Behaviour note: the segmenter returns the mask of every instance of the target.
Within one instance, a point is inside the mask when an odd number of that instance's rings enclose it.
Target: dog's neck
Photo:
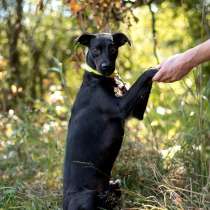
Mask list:
[[[115,95],[116,97],[120,97],[124,95],[127,91],[128,90],[125,83],[123,82],[121,78],[117,75],[113,77],[107,77],[95,74],[92,72],[85,71],[83,81],[85,82],[82,84],[93,84],[97,85],[102,86],[110,93],[112,94],[110,95]]]
[[[102,74],[90,66],[91,65],[86,64],[82,64],[82,68],[86,71],[92,73],[92,74],[100,76],[100,77],[111,78],[113,79],[116,75],[116,74],[115,70],[111,75],[106,76]]]

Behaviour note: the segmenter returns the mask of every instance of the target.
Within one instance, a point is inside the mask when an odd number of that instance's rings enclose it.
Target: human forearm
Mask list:
[[[210,39],[203,43],[180,54],[177,54],[171,57],[162,63],[160,64],[158,73],[153,77],[153,81],[164,82],[173,82],[181,79],[182,78],[191,71],[191,69],[206,61],[210,60]]]
[[[192,67],[194,67],[206,61],[210,60],[210,39],[201,44],[185,52],[188,57],[189,55],[190,59],[191,57]]]

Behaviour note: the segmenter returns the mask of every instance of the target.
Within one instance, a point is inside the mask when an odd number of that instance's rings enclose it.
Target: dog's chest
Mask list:
[[[86,88],[82,89],[78,96],[73,109],[71,118],[73,118],[72,121],[77,123],[80,122],[80,127],[84,122],[86,130],[90,132],[90,134],[93,130],[95,134],[99,130],[101,135],[105,131],[110,132],[114,136],[119,133],[124,126],[124,121],[121,114],[119,106],[119,102],[120,98],[118,98],[108,92],[104,88],[98,87],[100,88],[90,88],[92,89]]]

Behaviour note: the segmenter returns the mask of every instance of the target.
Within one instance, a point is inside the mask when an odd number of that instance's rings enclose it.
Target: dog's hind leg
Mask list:
[[[120,181],[118,180],[114,181],[110,181],[109,184],[108,188],[103,192],[98,195],[99,199],[99,207],[97,208],[102,209],[111,210],[116,209],[116,207],[120,209],[120,199],[121,195],[120,186]]]

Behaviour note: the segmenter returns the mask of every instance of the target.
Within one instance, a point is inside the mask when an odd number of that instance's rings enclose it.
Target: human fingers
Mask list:
[[[161,68],[161,64],[159,64],[154,67],[154,68],[159,69]]]
[[[166,76],[165,72],[160,69],[155,75],[153,78],[153,81],[158,81],[158,82],[164,79]]]

